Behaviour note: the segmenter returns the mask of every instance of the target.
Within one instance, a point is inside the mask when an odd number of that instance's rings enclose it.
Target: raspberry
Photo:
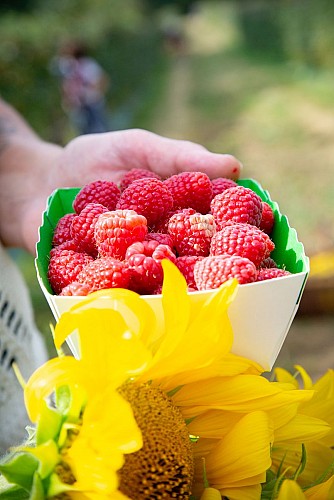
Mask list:
[[[50,258],[64,250],[72,250],[79,253],[86,253],[81,251],[76,242],[72,239],[70,240],[64,241],[64,242],[51,249],[50,254]]]
[[[262,202],[262,215],[259,227],[263,231],[267,234],[270,235],[272,231],[274,224],[274,214],[272,209],[268,203],[266,202]]]
[[[91,291],[94,291],[102,289],[115,288],[128,288],[130,277],[130,272],[125,262],[124,261],[120,261],[112,257],[101,257],[87,264],[78,275],[76,281],[89,287]]]
[[[210,178],[205,173],[199,172],[184,172],[182,173],[173,175],[165,180],[164,183],[171,193],[174,200],[173,209],[192,208],[198,212],[205,214],[210,211],[210,204],[212,197],[213,190]]]
[[[147,224],[150,228],[156,222],[166,215],[171,209],[173,205],[173,197],[162,181],[154,178],[144,178],[132,182],[122,193],[117,205],[117,209],[125,210],[133,210],[147,219]]]
[[[260,265],[262,261],[268,257],[275,246],[271,239],[262,231],[258,228],[250,224],[237,223],[227,225],[220,231],[219,231],[212,237],[210,251],[210,255],[224,255],[222,254],[236,255],[247,258],[253,262],[257,268]]]
[[[122,260],[124,258],[127,248],[133,243],[137,241],[143,241],[147,233],[147,222],[145,217],[132,210],[116,210],[100,214],[96,222],[94,235],[99,254],[102,256],[110,256]]]
[[[165,233],[154,232],[148,233],[145,239],[147,241],[149,241],[154,240],[161,244],[166,245],[168,245],[172,250],[174,244],[171,236]]]
[[[199,290],[205,290],[217,288],[225,282],[232,278],[236,278],[240,284],[250,283],[256,281],[258,271],[253,263],[249,259],[235,255],[231,256],[226,254],[224,255],[207,257],[195,263],[194,272],[195,281]]]
[[[236,187],[237,183],[231,179],[225,178],[216,178],[211,180],[213,190],[213,194],[212,197],[214,197],[218,194],[220,194],[230,187]]]
[[[87,264],[93,261],[92,257],[86,254],[76,252],[72,250],[62,250],[54,254],[50,259],[48,269],[48,279],[55,294],[59,294],[65,286],[76,280],[78,275]]]
[[[268,257],[262,261],[259,266],[259,268],[273,268],[278,267],[276,262],[270,257]]]
[[[210,214],[204,215],[197,213],[189,215],[181,212],[172,216],[168,225],[168,232],[172,237],[174,244],[174,246],[179,256],[186,255],[192,255],[205,256],[209,255],[211,239],[216,230],[213,216]]]
[[[157,241],[152,240],[148,241],[138,242],[133,244],[127,249],[125,257],[129,268],[131,272],[130,288],[140,294],[153,294],[156,289],[162,285],[163,277],[163,270],[161,264],[162,259],[167,258],[173,262],[176,263],[176,258],[171,249],[166,245],[159,244]]]
[[[98,180],[85,185],[79,192],[76,196],[73,202],[73,208],[78,215],[88,203],[98,203],[103,205],[109,210],[115,210],[117,202],[120,196],[120,191],[118,187],[114,182],[110,181]]]
[[[120,190],[123,191],[134,181],[144,178],[155,178],[161,180],[162,180],[160,176],[156,173],[142,168],[135,168],[125,173],[120,182]]]
[[[168,225],[170,218],[174,215],[178,213],[182,213],[192,215],[190,214],[194,214],[197,212],[195,210],[191,208],[186,208],[188,209],[181,209],[170,211],[154,225],[154,232],[161,233],[167,233],[168,231]]]
[[[292,274],[288,271],[283,269],[277,268],[263,268],[259,269],[258,274],[257,281],[262,281],[285,276],[291,275]]]
[[[82,210],[79,215],[76,215],[72,222],[71,229],[71,235],[79,250],[90,254],[96,258],[97,256],[97,248],[94,235],[95,224],[99,216],[103,213],[108,212],[108,209],[102,205],[97,203],[88,203]]]
[[[187,255],[189,256],[184,256],[178,257],[176,261],[176,265],[185,278],[189,288],[194,289],[192,290],[197,290],[197,286],[195,282],[194,275],[194,269],[195,263],[205,258],[204,257],[198,256],[193,256]]]
[[[80,283],[76,281],[74,281],[62,289],[61,293],[58,295],[63,296],[86,296],[90,293],[93,292],[88,284]]]
[[[251,224],[255,226],[259,226],[261,221],[262,211],[262,200],[257,194],[250,189],[242,186],[231,187],[227,189],[222,193],[217,195],[212,199],[211,206],[211,213],[213,214],[218,230],[222,229],[226,222],[227,221],[231,221]]]
[[[61,217],[58,222],[54,230],[53,235],[52,244],[54,247],[59,245],[71,239],[71,226],[73,219],[77,216],[73,213],[68,213]]]

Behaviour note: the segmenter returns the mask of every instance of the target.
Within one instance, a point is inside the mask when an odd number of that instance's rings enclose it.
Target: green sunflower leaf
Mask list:
[[[27,491],[31,491],[33,485],[33,481],[34,475],[39,465],[39,463],[37,459],[31,455],[23,453],[16,456],[7,463],[0,464],[0,471],[10,484],[21,486]]]

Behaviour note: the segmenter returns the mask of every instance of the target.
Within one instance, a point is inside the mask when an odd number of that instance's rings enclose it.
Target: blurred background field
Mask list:
[[[316,267],[307,284],[300,308],[277,363],[289,368],[300,363],[316,377],[334,365],[334,295],[333,291],[334,207],[334,45],[334,4],[329,0],[242,0],[193,2],[189,0],[70,0],[9,0],[0,4],[0,94],[20,111],[44,139],[64,144],[76,134],[61,106],[59,82],[50,69],[52,61],[62,43],[70,37],[84,40],[91,49],[91,53],[108,72],[111,82],[107,97],[111,130],[138,127],[171,137],[195,141],[214,151],[235,154],[244,165],[243,176],[257,179],[288,216]],[[39,326],[47,338],[52,353],[48,323],[53,320],[37,283],[32,258],[21,252],[14,252],[28,280]]]

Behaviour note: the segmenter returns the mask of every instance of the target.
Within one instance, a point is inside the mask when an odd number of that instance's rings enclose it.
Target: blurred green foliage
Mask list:
[[[46,0],[38,2],[35,0],[35,7],[28,12],[20,12],[8,11],[0,17],[1,42],[0,47],[0,94],[15,106],[44,138],[61,142],[67,139],[60,133],[64,128],[65,115],[61,108],[59,82],[50,69],[51,62],[63,44],[71,39],[84,41],[89,48],[91,55],[97,59],[110,75],[111,83],[108,102],[112,112],[115,107],[127,108],[129,102],[133,106],[139,107],[139,99],[148,98],[151,78],[161,60],[161,34],[155,25],[146,14],[141,2],[134,0],[97,0],[93,3],[88,0]]]

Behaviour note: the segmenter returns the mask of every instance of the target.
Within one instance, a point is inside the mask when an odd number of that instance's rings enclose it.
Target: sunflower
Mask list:
[[[217,494],[232,499],[258,499],[271,462],[271,444],[273,440],[273,427],[270,412],[279,413],[282,420],[287,421],[292,409],[313,397],[313,390],[297,390],[292,382],[270,382],[260,375],[263,370],[256,362],[231,354],[233,335],[228,316],[228,306],[236,294],[237,281],[230,281],[212,293],[201,307],[192,304],[184,277],[170,261],[163,261],[164,275],[161,312],[154,311],[142,297],[130,291],[117,289],[96,292],[62,315],[54,331],[55,346],[59,349],[70,334],[79,338],[80,359],[62,355],[49,361],[35,372],[25,386],[25,398],[28,414],[37,427],[33,446],[22,448],[20,452],[35,459],[27,474],[34,477],[23,486],[29,491],[38,487],[41,492],[39,498],[123,499],[208,498]],[[9,464],[1,469],[9,478],[15,476],[15,467]]]

